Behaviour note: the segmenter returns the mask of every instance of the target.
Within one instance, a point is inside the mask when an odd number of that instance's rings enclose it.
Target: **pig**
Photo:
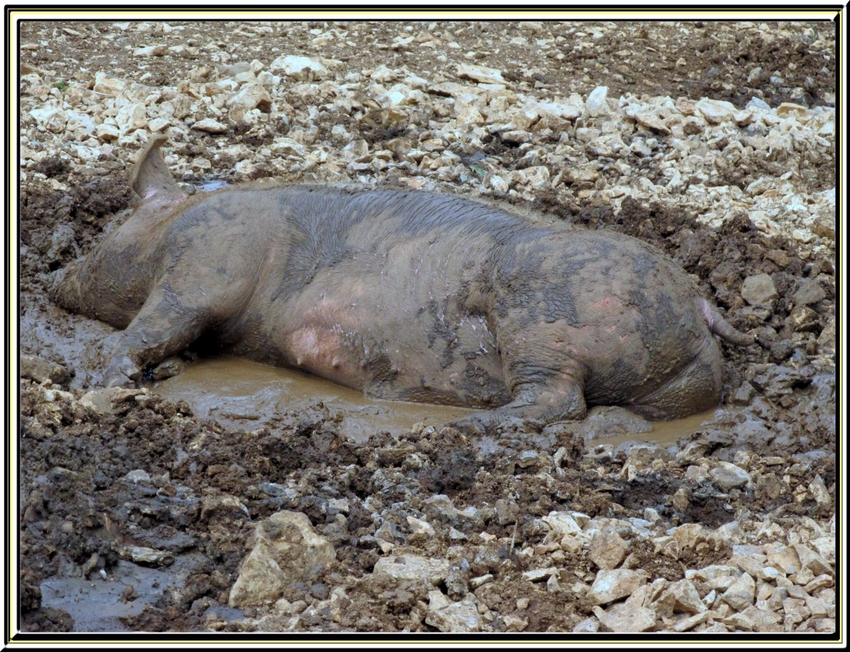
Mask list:
[[[126,385],[141,380],[144,370],[183,350],[198,339],[230,353],[265,363],[303,370],[360,391],[372,398],[462,406],[481,410],[449,424],[465,431],[484,432],[511,418],[540,427],[558,421],[584,418],[588,405],[619,405],[652,420],[671,420],[709,409],[721,402],[723,357],[714,334],[736,345],[751,345],[753,338],[734,329],[700,293],[685,271],[651,245],[619,233],[580,229],[511,212],[489,203],[438,193],[288,184],[252,185],[186,195],[174,181],[159,151],[166,138],[155,134],[140,154],[129,181],[139,200],[132,214],[85,258],[70,264],[52,290],[52,299],[65,308],[123,329],[103,374],[106,385]]]

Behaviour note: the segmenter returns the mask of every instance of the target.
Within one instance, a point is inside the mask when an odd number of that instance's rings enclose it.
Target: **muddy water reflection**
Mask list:
[[[363,443],[374,432],[383,430],[395,433],[408,430],[417,422],[438,427],[448,421],[474,412],[463,408],[368,399],[358,392],[306,374],[231,357],[218,357],[194,362],[180,375],[151,385],[154,392],[173,401],[185,400],[198,417],[215,419],[227,427],[244,430],[253,430],[265,426],[274,426],[279,414],[316,406],[320,401],[333,413],[338,412],[344,416],[339,426],[343,434],[358,443]],[[623,441],[638,439],[664,444],[675,442],[680,437],[692,433],[715,415],[713,410],[679,420],[652,424],[655,430],[649,433],[618,434],[614,437],[595,438],[588,442],[589,446],[602,443],[615,445]]]

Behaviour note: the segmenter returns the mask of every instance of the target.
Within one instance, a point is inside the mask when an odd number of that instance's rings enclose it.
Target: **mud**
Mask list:
[[[20,616],[24,632],[107,631],[437,631],[425,621],[430,585],[372,573],[387,540],[399,551],[447,560],[465,571],[440,588],[452,598],[473,593],[493,632],[509,631],[512,616],[525,622],[524,631],[569,631],[595,612],[575,585],[591,581],[596,568],[585,549],[559,559],[561,592],[520,580],[524,571],[541,566],[551,553],[540,519],[554,510],[574,510],[592,517],[643,519],[651,508],[667,528],[692,523],[713,529],[743,516],[790,529],[806,518],[827,521],[836,499],[835,346],[836,275],[833,248],[817,253],[799,242],[762,233],[744,214],[733,215],[721,228],[708,227],[687,211],[627,199],[621,209],[573,204],[541,193],[533,205],[583,228],[613,230],[638,237],[660,248],[685,268],[737,329],[759,333],[751,347],[722,346],[725,364],[724,400],[719,408],[676,423],[651,424],[624,413],[594,410],[584,422],[551,425],[539,433],[524,432],[506,421],[492,438],[468,439],[438,427],[468,410],[366,400],[361,395],[300,374],[192,350],[180,354],[187,369],[177,377],[152,381],[98,411],[79,399],[100,385],[102,368],[116,332],[106,325],[69,314],[47,301],[53,273],[86,251],[121,220],[131,198],[124,169],[136,147],[118,148],[89,168],[48,156],[20,190],[20,352],[63,366],[68,376],[56,385],[29,371],[20,379]],[[684,27],[697,46],[682,47],[671,24],[618,24],[604,29],[593,51],[582,48],[574,31],[561,59],[530,60],[528,50],[507,47],[481,62],[561,92],[589,92],[604,82],[615,97],[624,92],[715,97],[742,106],[754,94],[773,104],[787,100],[810,106],[834,103],[834,56],[815,47],[803,26],[795,38],[783,37],[776,22],[762,37],[737,38],[734,24],[693,23]],[[301,511],[336,550],[336,562],[283,592],[290,612],[228,608],[228,598],[257,523],[280,510]],[[128,78],[140,70],[123,43],[66,35],[50,49],[28,49],[22,58],[31,65],[78,68],[62,62],[72,54],[93,70],[120,64]],[[730,545],[684,551],[677,560],[656,553],[648,536],[630,538],[631,566],[672,582],[684,578],[684,570],[729,562]],[[751,489],[726,491],[686,474],[674,461],[690,452],[697,458],[745,463],[758,470]],[[740,295],[743,280],[768,273],[779,295],[771,310],[754,310]],[[463,53],[499,36],[499,24],[453,24]],[[148,60],[149,83],[170,84],[198,62]],[[225,23],[185,24],[199,39],[237,37],[249,60],[256,35],[234,36]],[[834,161],[824,159],[795,181],[810,189],[831,187]],[[822,292],[801,329],[792,297],[814,282]],[[352,67],[363,65],[366,41],[353,48],[342,41],[324,47]],[[384,49],[387,60],[427,75],[428,57]],[[293,24],[285,45],[313,51],[307,25]],[[317,608],[339,586],[350,600],[341,615]],[[34,22],[24,27],[23,42],[48,38],[54,27]],[[409,515],[432,522],[438,534],[425,538],[410,526]],[[353,121],[345,126],[374,141],[393,137]],[[815,500],[806,490],[819,475],[832,504]],[[261,129],[224,137],[262,147]],[[752,69],[787,69],[783,62],[796,64],[780,81]],[[499,163],[509,170],[522,165],[509,149]],[[632,37],[653,46],[619,52]],[[228,161],[215,162],[215,176],[228,176]],[[476,588],[468,580],[487,574],[494,579]],[[72,191],[54,190],[52,179],[62,179]],[[207,135],[193,134],[193,146],[202,149]],[[629,477],[628,463],[646,471]],[[637,442],[653,442],[645,455]]]

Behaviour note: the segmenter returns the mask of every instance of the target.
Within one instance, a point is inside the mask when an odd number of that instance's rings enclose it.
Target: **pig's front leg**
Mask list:
[[[168,286],[165,282],[153,291],[137,315],[121,335],[112,352],[104,373],[104,384],[109,387],[130,385],[139,380],[145,367],[158,363],[184,349],[199,337],[210,323],[211,309],[207,306],[190,305]]]
[[[581,384],[575,379],[565,376],[554,383],[548,384],[527,383],[516,387],[513,394],[515,399],[507,404],[492,410],[481,411],[446,424],[468,434],[494,433],[500,425],[506,425],[512,421],[518,421],[537,430],[557,421],[583,419],[586,414],[586,405]]]
[[[585,418],[587,408],[584,394],[587,369],[583,363],[553,345],[557,339],[557,333],[551,332],[557,325],[544,324],[537,327],[522,326],[524,309],[522,305],[507,314],[506,325],[497,324],[496,336],[505,371],[505,382],[513,401],[492,410],[479,412],[447,424],[468,434],[494,433],[499,427],[515,420],[538,430],[554,422]]]

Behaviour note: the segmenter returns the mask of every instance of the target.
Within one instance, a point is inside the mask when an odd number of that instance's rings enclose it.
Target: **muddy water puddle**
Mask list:
[[[363,443],[377,431],[399,432],[408,430],[417,422],[436,427],[475,411],[462,408],[369,399],[360,392],[296,371],[269,366],[238,358],[217,357],[200,360],[188,366],[182,374],[153,384],[152,391],[173,401],[184,400],[199,417],[215,419],[227,427],[252,430],[275,423],[276,415],[285,412],[304,409],[321,403],[332,412],[339,411],[343,416],[340,426],[342,434],[358,443]]]
[[[600,437],[588,442],[588,446],[599,444],[609,444],[616,446],[623,442],[638,439],[653,442],[660,445],[674,444],[679,438],[693,434],[703,426],[714,420],[717,414],[723,410],[713,409],[681,419],[663,422],[652,422],[653,431],[649,433],[628,433],[614,436]]]
[[[405,432],[418,422],[438,428],[445,423],[474,412],[470,409],[454,407],[369,399],[359,392],[297,371],[269,366],[234,357],[214,357],[194,362],[180,375],[151,384],[152,391],[172,401],[185,400],[198,417],[215,419],[227,427],[243,430],[252,430],[276,424],[278,414],[314,407],[321,403],[331,411],[342,414],[340,432],[358,444],[365,442],[371,434],[380,431],[395,433]],[[639,439],[666,445],[692,433],[715,417],[715,409],[682,419],[653,423],[651,433],[636,427],[633,432],[621,427],[610,434],[601,429],[590,427],[584,435],[590,446],[602,443],[616,445],[624,441]]]

